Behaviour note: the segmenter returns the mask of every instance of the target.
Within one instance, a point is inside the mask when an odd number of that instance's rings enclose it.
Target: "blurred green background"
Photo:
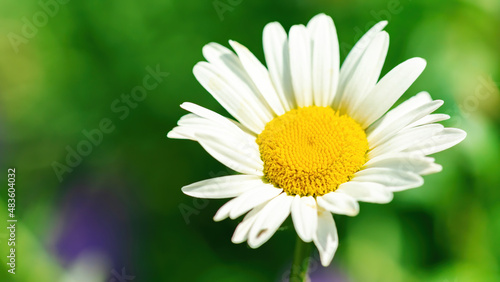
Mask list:
[[[224,200],[195,200],[181,193],[181,186],[200,180],[233,173],[212,158],[195,142],[166,139],[166,134],[184,113],[179,104],[190,101],[228,115],[192,76],[192,67],[202,59],[202,45],[214,41],[226,45],[228,39],[239,40],[263,60],[262,29],[267,22],[280,21],[288,31],[292,24],[305,23],[315,14],[323,12],[333,17],[339,36],[342,60],[360,36],[377,21],[387,19],[391,42],[383,73],[410,57],[419,56],[429,61],[426,70],[405,95],[405,99],[425,89],[446,104],[438,111],[453,116],[444,125],[466,129],[468,138],[452,149],[434,156],[445,167],[442,173],[426,176],[424,187],[397,194],[393,202],[386,205],[362,204],[358,217],[335,216],[340,236],[340,246],[329,269],[321,269],[316,254],[311,266],[313,281],[500,281],[500,94],[500,0],[434,1],[430,0],[352,1],[301,0],[287,1],[244,0],[188,1],[173,0],[119,1],[76,0],[0,1],[0,141],[2,190],[0,199],[0,281],[283,281],[291,262],[295,237],[291,221],[267,243],[257,250],[229,242],[238,221],[213,222],[212,217]],[[17,223],[16,275],[7,272],[7,172],[11,166],[16,168],[16,212]],[[142,85],[150,67],[169,74],[149,82],[154,85],[135,103],[121,100]],[[86,154],[80,158],[68,157],[70,151],[79,149]],[[101,127],[107,130],[100,139],[95,130]]]

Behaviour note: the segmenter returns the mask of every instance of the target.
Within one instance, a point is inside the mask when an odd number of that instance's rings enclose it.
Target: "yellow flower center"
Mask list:
[[[311,196],[320,196],[336,190],[339,185],[350,180],[354,173],[358,171],[366,161],[366,153],[369,147],[365,132],[358,123],[346,115],[341,115],[329,107],[311,106],[292,110],[270,121],[262,132],[257,136],[257,142],[264,165],[264,174],[268,181],[274,185],[281,188],[290,195]]]

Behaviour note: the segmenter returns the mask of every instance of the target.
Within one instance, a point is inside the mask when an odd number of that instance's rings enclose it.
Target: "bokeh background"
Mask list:
[[[181,193],[181,186],[200,180],[233,173],[213,159],[195,142],[166,139],[166,134],[185,112],[178,106],[186,100],[228,115],[192,76],[192,67],[202,59],[201,47],[212,40],[226,45],[229,38],[248,46],[263,61],[262,30],[267,22],[280,21],[288,31],[292,24],[305,23],[315,14],[323,12],[334,18],[339,36],[342,60],[360,36],[377,21],[387,19],[391,42],[383,73],[410,57],[418,56],[427,59],[429,66],[402,98],[407,98],[425,89],[446,104],[438,111],[453,116],[444,125],[465,129],[469,135],[464,142],[450,150],[434,155],[444,167],[443,173],[426,176],[424,187],[397,194],[393,202],[386,205],[362,204],[358,217],[335,216],[340,236],[340,246],[330,268],[320,268],[316,253],[312,263],[312,281],[500,281],[500,75],[500,1],[496,0],[394,0],[359,1],[294,0],[290,1],[210,0],[80,1],[72,0],[4,1],[0,1],[0,184],[0,281],[284,281],[290,266],[295,237],[290,220],[268,243],[256,250],[229,242],[237,221],[212,222],[212,217],[224,200],[195,200]],[[17,232],[16,275],[7,273],[7,168],[16,167]],[[139,86],[151,69],[163,72],[137,103],[122,100]],[[74,157],[72,150],[81,150],[85,156]],[[97,129],[105,131],[100,139]]]

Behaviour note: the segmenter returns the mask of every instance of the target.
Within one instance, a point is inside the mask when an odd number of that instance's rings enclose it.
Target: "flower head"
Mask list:
[[[192,103],[185,103],[180,106],[191,113],[180,118],[177,126],[167,136],[171,138],[188,139],[196,141],[217,160],[240,174],[209,179],[185,186],[181,190],[188,195],[201,198],[233,198],[220,208],[213,219],[217,221],[230,217],[234,219],[246,214],[242,222],[238,225],[232,238],[233,243],[247,242],[253,248],[259,247],[271,237],[290,214],[297,234],[305,242],[313,241],[319,251],[322,265],[329,265],[338,246],[338,236],[332,213],[354,216],[360,211],[358,201],[377,203],[389,203],[395,192],[423,185],[422,175],[439,172],[442,168],[429,155],[454,146],[465,138],[466,133],[460,129],[446,128],[436,122],[448,119],[448,114],[431,114],[444,103],[440,100],[432,100],[428,92],[421,92],[393,109],[389,110],[424,70],[426,63],[422,58],[412,58],[397,66],[379,80],[380,73],[388,50],[389,36],[383,29],[388,22],[382,21],[372,27],[356,44],[340,67],[338,39],[332,18],[320,13],[306,25],[293,25],[288,35],[279,23],[270,23],[264,28],[263,43],[267,68],[245,47],[234,41],[229,41],[236,54],[219,44],[211,43],[202,48],[207,62],[199,62],[194,68],[195,77],[236,120],[230,119]]]

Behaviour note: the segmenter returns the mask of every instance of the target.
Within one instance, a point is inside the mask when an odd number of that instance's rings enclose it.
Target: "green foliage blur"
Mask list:
[[[0,277],[0,281],[117,281],[123,270],[134,281],[282,281],[291,263],[295,234],[289,221],[271,240],[257,250],[231,243],[230,238],[239,220],[214,223],[212,218],[223,200],[196,200],[181,193],[180,187],[196,181],[233,173],[213,159],[196,142],[166,139],[166,134],[185,112],[178,105],[190,101],[227,115],[221,106],[201,87],[192,74],[192,66],[203,59],[201,51],[204,44],[217,42],[228,46],[227,40],[232,39],[244,44],[263,61],[262,30],[266,23],[277,20],[288,30],[292,24],[306,23],[313,16],[322,12],[333,17],[339,36],[342,60],[360,36],[377,21],[389,19],[388,31],[391,41],[383,74],[404,60],[416,56],[425,58],[428,63],[426,70],[399,102],[424,90],[446,103],[438,111],[452,116],[444,125],[465,129],[469,136],[460,145],[434,156],[444,168],[441,173],[425,176],[425,184],[420,188],[396,194],[394,201],[387,205],[361,204],[361,213],[357,217],[335,216],[341,243],[330,268],[332,281],[500,281],[500,41],[500,0],[396,0],[354,1],[299,0],[287,1],[213,0],[79,1],[74,0],[4,1],[0,1],[0,180]],[[7,185],[7,168],[16,167],[16,216],[18,220],[16,238],[16,275],[8,274]],[[124,101],[122,95],[130,95],[156,67],[169,75],[149,82],[154,85],[136,103]],[[79,147],[87,156],[71,159],[73,166],[67,163],[68,154]],[[101,129],[102,136],[89,134]],[[320,272],[316,256],[315,269]]]

